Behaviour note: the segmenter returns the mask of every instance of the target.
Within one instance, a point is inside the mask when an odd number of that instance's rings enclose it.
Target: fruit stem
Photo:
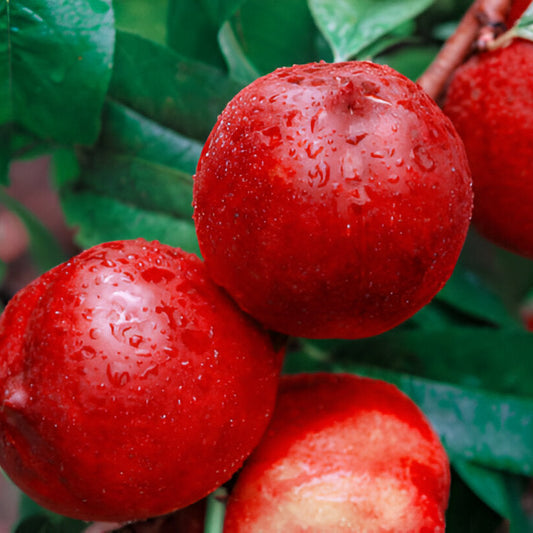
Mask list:
[[[221,487],[207,497],[207,502],[205,518],[204,533],[222,533],[226,508],[225,501],[227,497],[227,493],[225,489]]]
[[[506,29],[505,19],[513,0],[475,0],[462,18],[454,32],[445,43],[433,61],[417,81],[430,97],[437,101],[441,97],[452,74],[467,58],[470,54],[477,50],[486,50],[494,39]]]

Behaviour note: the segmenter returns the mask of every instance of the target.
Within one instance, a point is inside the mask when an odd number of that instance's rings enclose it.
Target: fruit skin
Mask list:
[[[163,514],[197,501],[230,478],[257,443],[265,429],[275,402],[280,360],[266,332],[250,319],[206,276],[205,266],[196,256],[168,246],[139,240],[104,243],[88,250],[48,272],[15,295],[0,319],[0,465],[17,485],[38,503],[60,514],[86,520],[129,521]]]
[[[448,89],[443,109],[453,122],[464,142],[472,171],[475,200],[474,205],[473,224],[481,234],[498,245],[528,258],[533,258],[533,218],[530,213],[533,202],[533,175],[531,171],[531,149],[533,141],[533,81],[530,74],[533,64],[533,43],[516,39],[507,47],[473,56],[455,72]]]
[[[194,181],[194,217],[201,250],[211,276],[233,296],[237,303],[269,328],[290,335],[314,338],[356,338],[376,335],[399,324],[429,302],[450,276],[465,238],[472,210],[471,180],[463,145],[448,119],[420,87],[388,67],[366,62],[320,63],[281,68],[245,87],[225,108],[203,148]]]
[[[530,6],[531,0],[514,0],[511,5],[508,15],[507,14],[506,24],[508,28],[512,27],[518,20],[523,14],[525,10]]]
[[[225,520],[224,533],[304,533],[397,533],[445,533],[444,513],[448,502],[450,483],[450,472],[447,456],[437,436],[418,407],[394,386],[385,382],[351,375],[318,373],[282,377],[274,416],[264,437],[241,471],[229,500]]]

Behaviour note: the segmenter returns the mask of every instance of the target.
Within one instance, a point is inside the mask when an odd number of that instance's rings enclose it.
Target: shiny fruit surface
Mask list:
[[[533,80],[531,76],[533,65],[533,43],[516,39],[509,46],[476,55],[470,59],[455,72],[449,87],[443,109],[451,119],[464,142],[471,167],[475,194],[473,224],[480,233],[498,245],[522,256],[533,258],[533,218],[530,213],[533,202],[533,174],[531,170],[531,157],[533,142]]]
[[[279,356],[273,349],[268,335],[233,303],[206,275],[204,265],[197,257],[165,245],[139,240],[104,243],[86,251],[48,272],[15,295],[0,318],[0,465],[16,484],[38,503],[60,514],[86,520],[127,521],[161,515],[197,501],[231,477],[261,437],[273,409],[278,379]]]
[[[282,68],[251,83],[227,105],[206,142],[196,171],[194,186],[195,223],[202,253],[213,280],[225,288],[243,309],[274,331],[310,338],[356,338],[376,335],[401,323],[430,301],[451,274],[464,241],[470,219],[472,204],[470,175],[462,142],[437,105],[414,83],[388,67],[367,62],[319,63]]]
[[[448,459],[439,439],[418,407],[394,386],[381,381],[344,374],[319,374],[283,376],[274,416],[266,434],[241,471],[228,503],[224,533],[350,533],[445,533],[444,513],[448,502],[450,479]]]

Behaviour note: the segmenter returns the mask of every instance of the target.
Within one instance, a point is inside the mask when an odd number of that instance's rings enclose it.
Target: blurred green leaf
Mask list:
[[[165,44],[167,37],[167,13],[169,4],[169,0],[151,0],[148,2],[145,0],[113,0],[113,7],[115,15],[115,24],[117,29],[137,34],[145,38],[153,40],[161,44]]]
[[[167,44],[182,56],[207,63],[221,69],[225,69],[225,62],[218,45],[217,37],[219,28],[223,21],[218,22],[208,15],[208,7],[203,1],[195,0],[169,0],[169,5],[167,21]]]
[[[450,326],[443,329],[429,329],[400,327],[378,336],[339,344],[333,353],[332,358],[341,364],[362,364],[380,367],[429,379],[463,386],[489,390],[494,392],[533,397],[533,334],[523,330],[456,326]]]
[[[510,521],[513,531],[526,533],[530,531],[526,514],[521,504],[523,493],[526,485],[522,477],[480,466],[464,460],[453,460],[453,466],[468,486],[490,507],[496,512]]]
[[[16,122],[39,137],[65,143],[92,143],[97,137],[100,125],[100,110],[103,103],[111,73],[114,37],[113,11],[109,2],[104,0],[23,0],[15,2],[3,2],[0,6],[0,32],[3,36],[0,42],[0,123],[5,125]]]
[[[452,467],[452,478],[450,496],[448,508],[446,514],[446,533],[496,533],[502,525],[502,518],[485,504],[464,482]]]
[[[247,0],[241,7],[228,21],[231,31],[226,27],[221,37],[226,59],[229,65],[234,65],[237,59],[242,63],[244,59],[232,56],[236,51],[247,59],[249,63],[260,75],[268,73],[282,66],[290,66],[294,64],[305,63],[319,59],[316,47],[316,36],[318,32],[311,15],[306,0],[286,0],[282,2],[265,2],[261,0]],[[233,46],[228,46],[232,39],[236,40]]]
[[[134,157],[148,160],[191,174],[195,172],[197,163],[202,149],[201,143],[162,126],[130,109],[116,102],[108,102],[104,109],[104,116],[101,136],[95,151],[115,152],[119,154],[127,154]]]
[[[88,525],[87,522],[76,520],[59,515],[45,509],[40,506],[25,494],[21,493],[18,512],[19,516],[19,522],[13,529],[14,533],[80,533],[86,529]]]
[[[7,266],[5,262],[1,260],[0,261],[0,284],[2,283],[7,273]],[[1,306],[0,309],[1,311]]]
[[[87,523],[64,517],[53,518],[48,515],[35,515],[27,518],[20,522],[15,529],[15,533],[80,533],[87,529]]]
[[[79,230],[76,236],[76,240],[80,246],[87,248],[106,241],[137,238],[142,237],[149,241],[154,240],[198,254],[199,252],[193,220],[179,219],[167,214],[151,211],[113,198],[88,191],[81,192],[64,192],[61,197],[61,201],[67,222]]]
[[[425,43],[423,44],[409,45],[403,46],[385,53],[374,58],[377,63],[386,64],[398,71],[413,81],[417,80],[420,76],[427,68],[434,58],[439,49],[436,45]]]
[[[7,208],[18,216],[24,224],[29,234],[30,240],[30,251],[34,260],[42,273],[46,271],[66,260],[66,256],[55,237],[46,228],[32,213],[19,202],[7,194],[8,193],[0,186],[0,203],[4,204]]]
[[[334,54],[335,61],[344,61],[356,57],[358,53],[369,46],[378,39],[384,36],[403,23],[412,19],[429,7],[434,0],[375,0],[371,2],[364,0],[307,0],[316,23],[328,41]]]
[[[213,67],[183,57],[169,49],[135,35],[117,31],[117,38],[115,54],[115,66],[110,86],[110,96],[114,100],[159,124],[175,131],[203,142],[213,127],[219,114],[231,98],[241,89],[242,85],[229,78],[227,74]]]
[[[460,310],[466,314],[492,324],[503,326],[510,326],[517,325],[517,321],[509,313],[500,298],[472,271],[458,265],[448,282],[435,298],[450,305]]]
[[[218,37],[219,44],[226,61],[231,76],[246,86],[260,76],[260,73],[247,57],[242,48],[241,44],[238,40],[230,23],[226,22],[221,28]]]
[[[369,60],[374,61],[376,56],[391,48],[396,48],[403,43],[407,43],[411,40],[415,29],[415,25],[413,21],[409,20],[395,28],[389,33],[372,42],[370,45],[362,49],[358,54],[358,59],[363,60]]]
[[[209,14],[210,19],[219,27],[239,9],[248,0],[201,0],[200,2],[204,7],[205,11]]]
[[[84,247],[111,240],[144,237],[149,240],[156,240],[197,253],[198,249],[192,216],[192,176],[202,147],[201,143],[185,137],[146,118],[116,102],[108,102],[105,109],[102,134],[96,149],[83,153],[80,158],[81,168],[73,179],[60,178],[59,182],[64,183],[60,193],[68,223],[78,228],[77,241]],[[67,160],[66,172],[70,173]]]
[[[84,189],[119,201],[132,206],[190,220],[192,216],[192,180],[191,176],[176,169],[158,164],[151,161],[124,155],[106,153],[99,151],[83,169],[81,177],[76,186],[76,190]]]
[[[503,395],[441,383],[386,369],[354,364],[332,366],[335,371],[346,371],[383,380],[394,384],[409,396],[422,410],[431,422],[451,456],[465,459],[492,468],[527,476],[533,476],[533,399]]]
[[[10,160],[11,156],[10,135],[10,131],[11,129],[9,125],[3,124],[5,125],[0,125],[0,186],[7,185],[9,181],[8,177]]]

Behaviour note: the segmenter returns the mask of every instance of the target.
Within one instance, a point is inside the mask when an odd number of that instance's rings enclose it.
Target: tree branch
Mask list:
[[[505,20],[511,4],[512,0],[475,0],[463,17],[452,36],[445,43],[431,64],[417,81],[422,87],[433,99],[438,100],[442,94],[451,75],[475,50],[483,50],[487,48],[487,44],[493,40],[506,29]]]

